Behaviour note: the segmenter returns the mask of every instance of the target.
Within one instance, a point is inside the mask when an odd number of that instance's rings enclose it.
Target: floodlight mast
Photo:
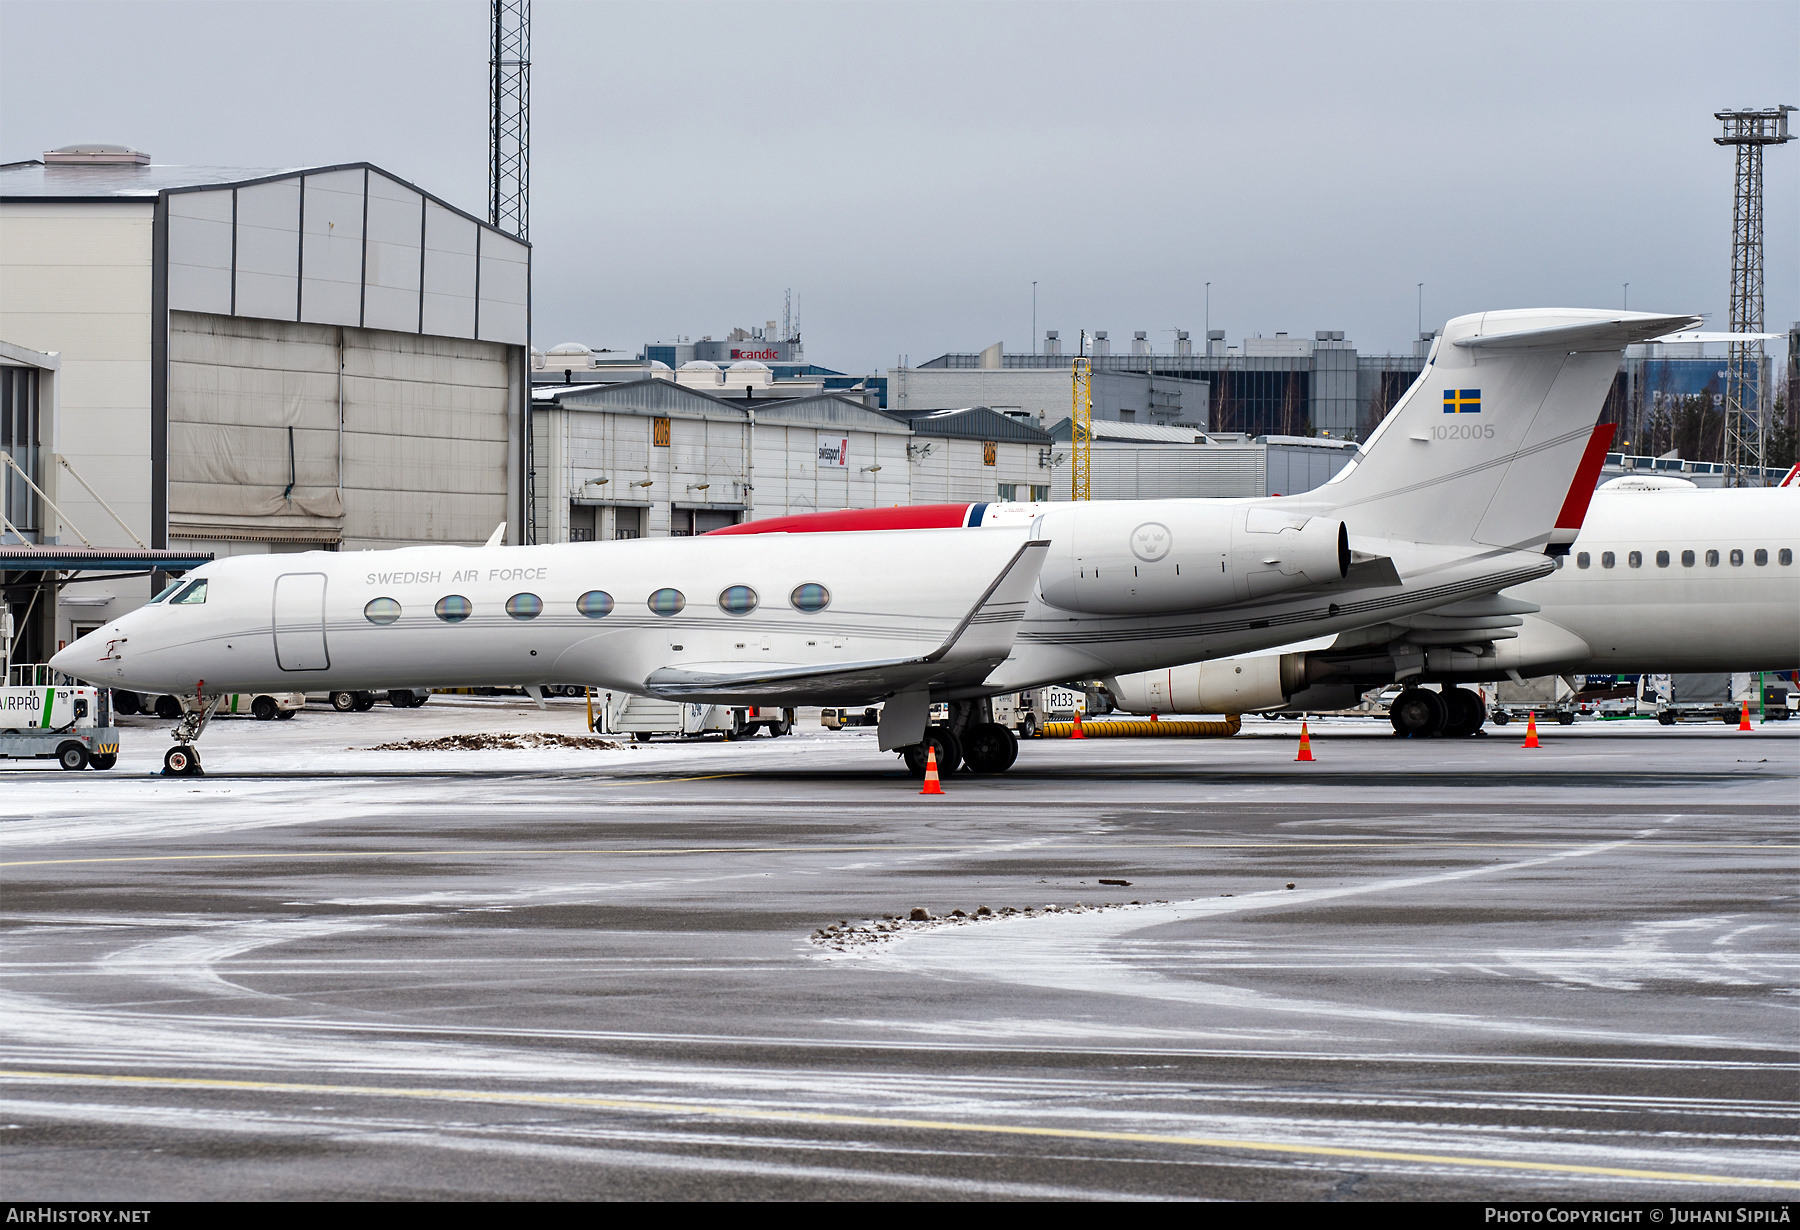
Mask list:
[[[493,0],[490,65],[490,223],[502,230],[528,240],[530,44],[530,0]]]
[[[1762,333],[1764,314],[1763,224],[1763,147],[1790,142],[1788,113],[1797,108],[1787,105],[1761,110],[1726,110],[1714,114],[1724,125],[1722,136],[1714,138],[1716,144],[1736,147],[1732,271],[1729,330],[1733,333]],[[1761,371],[1765,348],[1761,340],[1730,341],[1724,411],[1722,456],[1727,486],[1764,485]]]

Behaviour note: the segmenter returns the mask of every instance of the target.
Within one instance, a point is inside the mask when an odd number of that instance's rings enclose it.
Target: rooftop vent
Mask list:
[[[42,158],[45,164],[145,165],[151,162],[150,156],[124,145],[97,143],[82,143],[69,145],[45,152]]]

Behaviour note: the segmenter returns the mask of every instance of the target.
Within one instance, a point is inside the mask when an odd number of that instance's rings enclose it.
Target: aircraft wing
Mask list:
[[[938,648],[923,656],[844,663],[794,664],[695,663],[655,670],[645,679],[645,692],[659,699],[721,703],[790,704],[831,703],[864,703],[908,690],[976,684],[1008,656],[1049,547],[1047,539],[1024,542]]]

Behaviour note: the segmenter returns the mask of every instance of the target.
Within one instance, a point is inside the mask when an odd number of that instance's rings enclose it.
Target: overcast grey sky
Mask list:
[[[1230,336],[1341,327],[1365,352],[1410,348],[1422,281],[1426,327],[1466,311],[1538,305],[1618,306],[1627,281],[1632,308],[1713,313],[1723,327],[1729,282],[1732,154],[1712,143],[1717,108],[1800,103],[1800,4],[755,4],[572,4],[534,4],[532,228],[537,345],[575,340],[622,349],[779,318],[784,287],[799,296],[809,359],[854,372],[1004,341],[1009,350],[1031,348],[1031,281],[1038,280],[1038,329],[1150,330],[1166,350],[1176,326],[1201,335],[1209,280],[1212,324]],[[78,140],[128,142],[165,162],[286,167],[368,159],[481,214],[486,187],[486,3],[14,3],[0,4],[0,159],[13,160]],[[1767,157],[1767,324],[1775,330],[1800,316],[1800,140]]]

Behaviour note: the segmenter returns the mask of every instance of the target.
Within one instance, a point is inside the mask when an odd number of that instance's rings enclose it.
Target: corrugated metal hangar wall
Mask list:
[[[169,193],[167,211],[168,319],[166,383],[168,524],[170,536],[199,541],[309,542],[361,546],[483,539],[521,503],[519,448],[529,287],[529,248],[373,168],[361,166]]]

